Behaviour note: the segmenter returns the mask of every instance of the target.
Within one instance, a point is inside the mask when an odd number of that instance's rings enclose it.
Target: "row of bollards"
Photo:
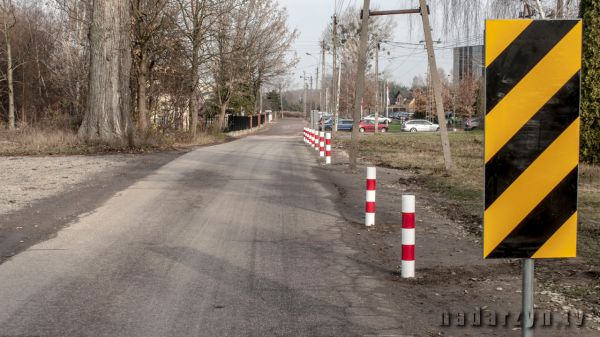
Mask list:
[[[415,278],[415,195],[402,195],[402,227],[401,231],[402,239],[401,274],[403,278]],[[310,147],[319,152],[319,157],[325,157],[325,164],[331,164],[331,133],[319,131],[308,128],[304,128],[304,142]],[[376,189],[377,185],[376,172],[376,167],[367,167],[366,188],[365,217],[365,226],[368,228],[375,226],[376,200]]]
[[[329,132],[318,131],[313,129],[308,128],[304,128],[304,141],[309,147],[313,148],[317,151],[319,151],[319,157],[325,157],[325,164],[331,164],[331,133]]]

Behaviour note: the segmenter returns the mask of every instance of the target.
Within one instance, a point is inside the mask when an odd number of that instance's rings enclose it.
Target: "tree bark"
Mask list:
[[[195,42],[192,48],[192,57],[191,72],[192,80],[189,101],[189,112],[191,119],[191,123],[190,127],[191,133],[192,138],[195,139],[197,134],[198,118],[198,107],[197,100],[199,96],[199,76],[198,72],[199,68],[199,54],[198,56],[199,49],[199,45]]]
[[[219,118],[218,121],[219,130],[222,131],[225,129],[225,120],[226,112],[228,105],[227,101],[220,104]]]
[[[8,129],[15,129],[15,113],[14,90],[13,70],[12,57],[12,50],[11,45],[10,32],[12,28],[8,21],[12,11],[12,4],[5,1],[4,4],[5,17],[4,20],[4,34],[6,46],[7,60],[7,73],[8,95],[9,100],[8,121]]]
[[[79,131],[79,136],[86,141],[102,143],[108,145],[133,145],[133,129],[130,116],[131,104],[130,76],[131,66],[131,47],[129,7],[129,0],[93,0],[92,14],[89,38],[90,38],[90,65],[88,86],[89,90],[86,113]]]
[[[148,118],[147,90],[147,85],[149,74],[149,66],[147,58],[145,54],[142,54],[139,59],[138,74],[137,81],[138,91],[137,100],[138,120],[137,122],[138,132],[143,133],[147,131],[149,123]]]

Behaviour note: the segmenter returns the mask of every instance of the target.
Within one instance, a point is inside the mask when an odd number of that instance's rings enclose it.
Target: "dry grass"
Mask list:
[[[47,154],[75,154],[84,153],[87,147],[81,144],[78,140],[75,133],[69,130],[51,129],[24,128],[19,130],[11,131],[4,130],[0,131],[0,155]]]
[[[408,170],[413,172],[419,184],[429,190],[440,194],[447,199],[461,205],[462,212],[475,218],[481,218],[483,207],[483,134],[480,130],[473,132],[458,132],[450,134],[453,158],[457,168],[451,176],[445,174],[443,159],[439,144],[439,134],[411,133],[369,135],[361,139],[361,146],[360,155],[362,159],[380,166]],[[580,164],[579,191],[579,210],[580,220],[579,249],[580,255],[595,261],[596,265],[600,265],[600,167]],[[344,146],[349,143],[349,139],[340,139],[335,142]]]
[[[165,132],[151,131],[144,137],[138,137],[135,142],[137,146],[130,148],[118,148],[84,143],[79,140],[75,132],[67,129],[47,128],[36,128],[29,127],[12,131],[0,130],[0,156],[31,155],[64,155],[87,154],[119,152],[143,152],[185,148],[218,143],[226,140],[227,136],[222,133],[210,132],[199,132],[196,138],[192,139],[187,132]]]
[[[439,134],[429,133],[406,133],[369,135],[361,140],[360,156],[363,159],[379,166],[412,171],[419,178],[419,182],[431,189],[464,204],[471,213],[479,214],[481,210],[483,171],[483,136],[481,132],[467,133],[460,132],[450,134],[453,158],[457,168],[453,175],[449,176],[445,173],[443,156],[439,148]],[[343,144],[348,144],[350,140],[338,140]]]

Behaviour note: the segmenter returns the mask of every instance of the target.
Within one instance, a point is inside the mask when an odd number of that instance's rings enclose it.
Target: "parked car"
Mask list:
[[[464,128],[465,131],[471,131],[477,129],[482,129],[483,127],[482,118],[480,117],[476,117],[474,118],[469,118],[465,121]]]
[[[361,120],[359,124],[359,132],[363,133],[366,132],[374,132],[375,130],[375,122],[372,120]],[[386,123],[379,123],[378,126],[378,130],[383,133],[387,132],[388,130],[388,124]]]
[[[397,112],[393,112],[389,114],[389,116],[391,119],[403,121],[410,119],[414,114],[415,113],[411,113],[404,111],[399,111]]]
[[[401,120],[402,116],[402,112],[398,111],[394,112],[389,113],[389,118],[396,120]]]
[[[426,120],[409,120],[404,123],[402,127],[402,131],[409,132],[427,132],[438,131],[439,129],[439,125],[433,123]]]
[[[319,125],[319,130],[324,131],[331,131],[333,128],[333,120],[331,119],[327,119],[323,122],[320,122]]]
[[[338,121],[337,130],[340,131],[352,131],[353,127],[353,120],[347,119],[339,119]]]
[[[378,122],[381,123],[390,123],[391,121],[391,119],[381,115],[379,115],[378,118]],[[373,114],[366,116],[363,119],[363,120],[368,121],[368,120],[375,121],[375,115]]]

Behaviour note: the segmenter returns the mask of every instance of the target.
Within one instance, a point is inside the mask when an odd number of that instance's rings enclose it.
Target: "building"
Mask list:
[[[453,81],[456,86],[465,78],[472,75],[476,79],[483,77],[484,67],[484,60],[483,45],[476,45],[474,46],[469,46],[457,47],[453,49]]]

